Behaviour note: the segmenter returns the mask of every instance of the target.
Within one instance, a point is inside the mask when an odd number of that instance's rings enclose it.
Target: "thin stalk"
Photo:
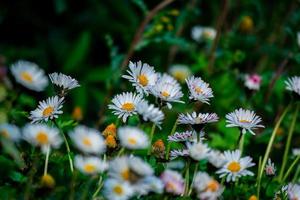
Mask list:
[[[296,172],[292,181],[294,184],[296,182],[298,177],[300,173],[300,165],[298,165]]]
[[[125,149],[123,146],[119,151],[117,155],[118,158],[120,156],[124,153]]]
[[[261,183],[261,180],[266,163],[268,158],[271,151],[272,146],[275,139],[276,133],[278,130],[283,119],[287,113],[290,107],[290,103],[285,109],[283,113],[281,115],[275,126],[268,144],[263,160],[261,166],[260,171],[258,176],[257,189],[257,195],[258,199],[259,199]]]
[[[171,142],[168,142],[166,154],[166,158],[168,161],[169,157],[169,154],[171,146]],[[170,134],[168,135],[173,135],[176,130],[177,126],[177,120],[176,120],[173,126]]]
[[[282,182],[286,182],[285,181],[288,177],[297,163],[300,159],[300,155],[299,154],[288,169],[287,172],[286,172],[284,177],[283,178]]]
[[[187,195],[189,190],[189,171],[190,163],[190,159],[189,159],[186,166],[185,179],[185,185],[184,194],[182,195]]]
[[[258,165],[257,178],[257,182],[258,182],[260,170],[261,166],[262,158],[260,155]]]
[[[190,187],[188,194],[188,196],[190,196],[192,192],[192,189],[195,179],[198,169],[199,165],[199,162],[197,162],[195,166],[194,173],[193,172],[193,177]]]
[[[299,104],[297,104],[296,109],[293,116],[291,125],[288,133],[288,137],[286,143],[285,149],[283,157],[282,166],[279,175],[279,181],[280,183],[283,177],[284,171],[287,163],[288,155],[290,148],[292,137],[294,130],[296,122],[297,117],[299,112]]]
[[[151,129],[150,138],[150,145],[148,149],[148,153],[146,154],[150,155],[152,147],[152,142],[155,130],[156,126],[154,122]]]
[[[47,175],[48,168],[48,164],[50,152],[50,145],[47,145],[46,149],[47,147],[46,152],[46,156],[44,170],[44,176]]]
[[[242,156],[244,144],[245,134],[242,133],[242,132],[240,133],[241,135],[239,143],[239,149],[241,153]]]
[[[97,196],[101,189],[103,185],[102,179],[103,181],[102,175],[100,175],[99,180],[97,186],[98,184],[98,186],[92,197],[93,199]]]

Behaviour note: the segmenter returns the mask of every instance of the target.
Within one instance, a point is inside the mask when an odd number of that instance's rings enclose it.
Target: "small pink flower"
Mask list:
[[[164,183],[165,189],[168,193],[172,193],[176,195],[180,195],[183,194],[184,190],[184,180],[181,174],[175,171],[171,170],[165,170],[161,175],[161,177],[160,177],[163,183]]]
[[[276,172],[276,169],[274,163],[273,164],[271,160],[269,157],[268,162],[265,168],[265,172],[267,176],[274,176]]]
[[[251,75],[247,74],[245,77],[245,82],[244,84],[248,89],[253,90],[259,90],[261,83],[262,78],[261,76],[257,74],[253,74]]]

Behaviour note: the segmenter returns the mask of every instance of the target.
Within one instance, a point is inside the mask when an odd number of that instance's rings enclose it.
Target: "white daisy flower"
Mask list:
[[[150,165],[146,162],[141,159],[142,158],[132,156],[128,158],[129,166],[129,167],[132,172],[139,176],[150,176],[154,174],[154,171]]]
[[[216,172],[218,174],[220,174],[220,178],[227,176],[226,179],[227,182],[234,181],[238,180],[236,179],[242,176],[248,176],[246,175],[252,176],[255,174],[254,173],[246,169],[255,165],[256,164],[252,163],[252,158],[248,156],[241,158],[241,154],[240,150],[236,150],[234,151],[225,151],[224,154],[226,161],[226,162],[223,167]]]
[[[129,182],[130,180],[130,170],[129,163],[128,159],[130,159],[126,156],[123,156],[119,157],[115,157],[111,162],[110,160],[109,166],[109,170],[108,172],[110,177],[117,179],[121,181],[125,181]]]
[[[291,184],[291,182],[288,186],[287,192],[289,199],[290,200],[299,200],[300,198],[300,185],[298,184]]]
[[[10,140],[15,141],[13,142],[18,142],[21,138],[21,134],[20,130],[16,125],[5,123],[1,124],[0,125],[0,136],[1,136]]]
[[[255,135],[255,133],[251,130],[253,129],[260,128],[258,127],[264,128],[264,126],[259,124],[262,121],[260,117],[255,114],[254,111],[249,110],[245,110],[241,108],[240,109],[236,109],[235,111],[230,113],[226,115],[226,122],[229,123],[225,126],[228,127],[238,127],[242,129],[242,133],[245,134],[247,129],[251,134]]]
[[[132,187],[129,183],[120,181],[115,179],[107,179],[104,183],[104,189],[103,193],[106,198],[110,200],[125,200],[129,199],[134,195],[134,191]]]
[[[213,97],[213,92],[208,83],[204,82],[201,78],[193,76],[187,79],[186,78],[187,87],[188,85],[190,96],[189,94],[189,99],[196,100],[194,101],[199,101],[204,103],[209,104],[209,99]]]
[[[183,97],[183,94],[181,90],[181,86],[179,84],[174,78],[167,74],[163,74],[159,79],[155,85],[151,88],[151,94],[155,96],[156,97],[161,99],[161,101],[165,102],[168,108],[171,109],[172,107],[173,106],[169,103],[171,102],[184,103],[183,101],[180,101],[180,98]]]
[[[15,62],[11,67],[11,71],[17,82],[21,84],[27,88],[36,91],[43,91],[48,85],[48,79],[44,72],[45,71],[40,68],[34,63],[22,60]]]
[[[214,40],[216,36],[217,33],[216,30],[210,27],[206,27],[196,26],[192,28],[191,36],[192,38],[193,39],[198,42],[205,40]]]
[[[146,101],[141,101],[137,106],[137,113],[142,116],[143,120],[146,121],[150,121],[157,125],[159,128],[162,123],[162,120],[163,122],[165,116],[163,112],[158,108],[157,108],[152,104],[148,104],[148,102]]]
[[[223,188],[216,180],[211,177],[205,172],[198,172],[195,177],[193,184],[193,186],[197,192],[198,195],[197,195],[199,199],[204,200],[217,200],[219,196],[220,197],[224,190],[224,186]]]
[[[188,66],[180,64],[176,64],[176,65],[171,66],[169,70],[169,73],[177,80],[182,83],[184,83],[186,78],[188,78],[191,74],[191,72]]]
[[[145,63],[143,65],[141,61],[139,61],[136,63],[130,62],[129,65],[129,70],[127,70],[127,71],[129,75],[123,75],[122,77],[129,80],[140,94],[146,93],[144,94],[148,95],[150,88],[155,85],[156,82],[158,78],[158,76],[155,71],[153,67]]]
[[[189,153],[190,157],[194,159],[195,160],[199,161],[205,159],[209,156],[210,148],[206,145],[208,144],[201,143],[203,142],[191,143],[187,142],[187,146]]]
[[[294,148],[292,149],[292,153],[295,157],[296,156],[300,155],[300,148]]]
[[[246,87],[251,90],[258,90],[260,89],[261,81],[262,80],[261,76],[257,74],[253,74],[251,75],[247,74],[245,77],[245,81],[244,83],[245,87]]]
[[[51,120],[59,117],[57,116],[63,113],[62,109],[64,100],[64,97],[61,98],[57,96],[53,96],[55,97],[50,97],[47,99],[39,102],[38,108],[30,112],[29,120],[30,118],[34,124],[36,122],[46,121],[47,122],[50,118]]]
[[[168,141],[175,142],[197,142],[198,138],[197,137],[197,132],[195,131],[186,131],[184,132],[176,132],[172,135],[168,136]],[[199,141],[201,141],[205,139],[204,136],[205,135],[204,131],[201,131],[199,135]]]
[[[75,129],[69,133],[69,135],[76,147],[83,152],[86,153],[100,154],[104,152],[105,152],[106,149],[105,142],[100,132],[95,129],[86,127],[87,126],[80,125],[76,127],[75,128]]]
[[[219,168],[224,165],[226,161],[225,158],[224,154],[221,152],[217,150],[212,150],[209,152],[208,159],[209,163],[216,167],[217,168]]]
[[[201,113],[197,114],[196,112],[192,112],[194,113],[189,114],[191,113],[183,114],[184,113],[179,114],[178,121],[179,124],[183,124],[198,125],[203,125],[209,123],[216,122],[220,119],[219,118],[216,113]]]
[[[158,194],[162,194],[164,189],[164,185],[162,181],[158,178],[154,176],[146,176],[146,177],[139,181],[134,185],[134,191],[140,195],[146,195],[151,192],[158,193]]]
[[[43,124],[28,124],[22,129],[23,134],[23,138],[28,142],[35,146],[37,146],[41,147],[43,152],[46,152],[48,146],[55,148],[59,148],[59,147],[63,141],[60,135],[59,136],[59,131],[57,128],[48,126]]]
[[[175,150],[171,150],[170,153],[170,160],[173,160],[177,158],[178,157],[185,157],[189,156],[189,151],[186,149],[177,149]]]
[[[74,164],[76,168],[80,171],[85,174],[91,175],[100,173],[106,171],[108,168],[108,164],[104,161],[97,157],[92,156],[86,157],[84,157],[80,155],[76,155],[74,159]]]
[[[299,95],[300,95],[300,77],[298,76],[294,76],[290,78],[289,77],[287,81],[285,81],[286,87],[286,89],[295,93]]]
[[[274,162],[273,164],[271,160],[269,157],[267,164],[265,168],[265,172],[267,176],[275,176],[276,172],[276,168]]]
[[[54,85],[58,86],[64,90],[64,91],[73,89],[80,86],[77,80],[71,77],[61,73],[55,73],[57,72],[50,74],[49,73],[49,77],[51,81]]]
[[[149,140],[147,135],[141,130],[135,127],[132,127],[126,126],[124,127],[120,127],[118,130],[118,137],[122,146],[127,148],[130,149],[144,149],[148,147],[149,145]]]
[[[184,190],[184,180],[181,174],[175,171],[166,169],[163,173],[162,173],[160,178],[164,184],[165,190],[169,193],[176,194],[174,195],[179,195],[183,194]]]
[[[126,123],[127,117],[137,114],[136,108],[138,104],[142,101],[142,96],[134,93],[128,92],[127,92],[115,96],[112,101],[112,104],[108,105],[108,108],[114,110],[111,112],[119,117],[117,118],[122,118],[124,123],[125,121]]]

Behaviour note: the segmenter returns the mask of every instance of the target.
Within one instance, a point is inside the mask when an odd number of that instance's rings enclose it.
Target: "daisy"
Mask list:
[[[81,125],[77,126],[75,129],[69,133],[69,135],[76,147],[83,152],[86,153],[100,154],[104,152],[105,152],[106,146],[105,147],[105,142],[100,132],[95,129],[89,128],[85,126]]]
[[[253,74],[251,75],[247,74],[245,77],[245,81],[244,83],[245,87],[246,87],[251,90],[259,90],[261,84],[261,80],[262,80],[261,76],[257,74]]]
[[[43,152],[46,152],[48,146],[55,148],[59,148],[59,147],[63,141],[60,135],[59,136],[59,131],[57,128],[48,126],[43,124],[28,124],[22,129],[23,134],[23,138],[28,142],[35,146],[37,146],[41,147]]]
[[[119,117],[117,118],[122,118],[124,123],[128,119],[126,118],[133,115],[137,113],[136,108],[138,104],[142,101],[142,96],[139,95],[135,93],[127,92],[115,96],[112,100],[112,104],[108,105],[108,108],[114,110],[111,112]]]
[[[5,123],[1,124],[0,125],[0,136],[1,136],[8,139],[13,141],[16,142],[20,140],[21,138],[21,134],[19,129],[16,125]]]
[[[179,195],[183,194],[184,190],[184,180],[182,176],[182,175],[175,171],[166,169],[161,175],[161,179],[164,184],[165,190],[169,193],[176,194],[174,195]]]
[[[192,113],[187,113],[186,115],[182,113],[180,115],[179,113],[178,122],[180,124],[184,124],[197,125],[201,125],[200,131],[204,125],[208,123],[216,122],[220,119],[219,118],[216,113],[200,113],[198,114],[195,112]]]
[[[208,83],[204,82],[201,78],[192,76],[186,80],[187,85],[189,89],[189,94],[190,92],[189,99],[190,99],[204,103],[209,104],[209,99],[213,97],[213,92]]]
[[[188,66],[180,64],[176,64],[176,65],[171,66],[169,70],[169,73],[177,80],[182,83],[184,83],[186,78],[188,78],[191,74],[191,72]]]
[[[149,145],[149,140],[147,135],[141,130],[135,127],[132,127],[126,126],[124,127],[120,127],[118,130],[118,137],[122,146],[127,148],[130,149],[144,149],[148,147]]]
[[[104,189],[103,193],[106,198],[110,200],[125,200],[129,199],[133,196],[134,192],[133,188],[131,187],[129,183],[120,181],[115,179],[107,179],[104,183]]]
[[[291,184],[291,182],[288,186],[287,193],[290,200],[299,200],[300,198],[300,185],[298,184]]]
[[[208,27],[207,27],[196,26],[192,28],[192,32],[191,35],[192,39],[193,39],[198,42],[205,40],[214,40],[216,36],[217,33],[215,29]]]
[[[254,111],[249,110],[245,110],[241,108],[240,109],[236,109],[235,111],[230,113],[226,115],[226,122],[229,123],[225,126],[228,127],[238,127],[242,129],[242,133],[245,134],[247,129],[251,134],[255,135],[255,133],[251,130],[254,129],[255,129],[259,127],[264,128],[264,126],[259,124],[262,121],[260,117],[255,114]]]
[[[151,94],[160,99],[161,99],[161,101],[166,103],[167,106],[170,110],[172,107],[173,106],[169,103],[171,102],[184,103],[183,101],[180,101],[180,98],[183,97],[183,94],[181,90],[181,86],[179,84],[174,78],[167,74],[163,74],[159,79],[155,85],[151,88]]]
[[[271,160],[269,157],[267,164],[265,168],[265,172],[267,176],[275,176],[276,172],[276,168],[274,164],[274,162],[273,164]]]
[[[242,176],[248,176],[246,175],[252,176],[255,174],[254,173],[246,169],[255,165],[256,164],[252,163],[252,158],[248,156],[241,158],[241,154],[240,150],[236,150],[234,151],[225,151],[224,154],[226,161],[226,162],[223,167],[216,172],[218,174],[220,174],[220,178],[227,176],[226,180],[227,182],[234,181],[238,180],[236,179]]]
[[[181,133],[177,132],[176,132],[172,135],[168,136],[168,141],[175,142],[188,142],[186,141],[192,142],[196,142],[198,138],[197,139],[197,135],[196,131],[186,131]],[[204,135],[205,135],[204,131],[201,131],[199,135],[199,141],[203,140],[204,139]]]
[[[157,108],[152,104],[148,104],[148,102],[146,101],[141,101],[137,106],[137,113],[142,116],[143,120],[146,121],[150,121],[157,125],[159,128],[161,124],[165,117],[164,113],[158,108]]]
[[[27,88],[39,92],[44,90],[48,85],[48,79],[44,71],[40,68],[34,63],[22,60],[15,62],[11,67],[11,71],[17,82],[21,84]]]
[[[97,157],[91,156],[87,157],[79,156],[81,155],[76,155],[74,159],[74,163],[76,168],[83,173],[90,175],[91,175],[103,172],[107,170],[108,168],[108,164],[104,161]]]
[[[289,80],[285,81],[286,87],[286,89],[295,93],[299,95],[300,95],[300,78],[299,76],[296,76],[292,77],[287,79]]]
[[[224,189],[218,182],[211,177],[205,172],[198,172],[195,177],[193,184],[193,186],[197,192],[199,199],[208,200],[217,200],[221,195],[223,193]]]
[[[54,85],[58,86],[64,91],[70,90],[80,86],[77,80],[71,77],[61,73],[55,73],[57,72],[50,74],[49,73],[49,77],[51,81]]]
[[[30,118],[34,124],[36,122],[46,121],[47,122],[50,118],[51,120],[59,117],[57,116],[63,113],[62,109],[64,100],[63,96],[62,98],[55,96],[54,97],[50,97],[47,99],[39,102],[38,108],[30,112],[29,120]]]
[[[177,158],[178,157],[185,157],[189,156],[189,151],[186,149],[177,149],[175,150],[171,150],[170,153],[170,159],[173,160]]]
[[[146,162],[141,159],[142,158],[131,156],[128,160],[130,170],[137,175],[141,177],[144,176],[150,176],[154,174],[154,171],[150,165]]]
[[[139,181],[134,185],[134,191],[140,195],[146,195],[151,192],[158,193],[158,194],[162,194],[164,189],[164,185],[162,181],[158,178],[154,176],[148,176]]]
[[[127,70],[127,71],[129,75],[123,75],[122,77],[129,80],[140,94],[146,93],[144,94],[148,95],[150,88],[155,85],[156,82],[158,77],[153,67],[145,63],[143,65],[141,61],[139,61],[136,63],[130,62],[129,65],[129,70]]]
[[[194,159],[195,160],[199,161],[207,158],[209,154],[210,150],[210,148],[208,148],[207,144],[205,144],[201,142],[196,142],[198,143],[187,143],[187,145],[190,157]]]
[[[217,168],[219,168],[224,165],[226,161],[225,158],[224,154],[221,152],[217,150],[212,150],[209,152],[208,159],[209,163],[216,167]]]
[[[120,157],[115,157],[111,162],[110,160],[109,166],[109,170],[108,172],[109,176],[115,179],[117,179],[121,181],[125,181],[129,182],[130,180],[130,170],[129,163],[128,159],[130,159],[126,156],[122,156]]]

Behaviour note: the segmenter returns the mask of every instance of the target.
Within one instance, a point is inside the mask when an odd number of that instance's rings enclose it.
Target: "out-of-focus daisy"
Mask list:
[[[137,113],[136,110],[137,105],[142,101],[142,96],[131,92],[126,92],[115,96],[112,101],[112,104],[109,105],[108,108],[114,110],[111,112],[119,117],[117,118],[122,118],[124,123],[128,119],[126,118],[133,115]]]
[[[187,143],[187,145],[190,157],[194,159],[195,160],[199,161],[200,160],[205,159],[209,156],[210,148],[207,146],[208,145],[201,142],[196,142],[198,143]]]
[[[251,74],[253,75],[246,74],[245,77],[245,81],[244,83],[245,87],[246,87],[251,90],[258,90],[260,89],[261,81],[262,79],[260,75],[256,74]]]
[[[258,124],[262,121],[260,117],[256,115],[254,111],[249,110],[245,110],[241,108],[240,109],[236,109],[235,111],[230,113],[226,115],[226,122],[229,123],[225,126],[228,127],[238,127],[242,129],[242,133],[245,134],[247,129],[251,134],[255,135],[255,133],[251,130],[253,130],[260,127],[263,128],[265,126]]]
[[[292,153],[295,157],[296,156],[300,155],[300,148],[295,148],[293,150],[292,148]]]
[[[122,146],[131,149],[143,149],[148,147],[149,145],[149,140],[147,135],[141,130],[135,127],[132,127],[127,126],[123,127],[120,127],[118,130],[118,137]]]
[[[265,168],[265,172],[267,176],[275,176],[276,170],[276,166],[275,168],[274,162],[273,164],[271,160],[269,157],[267,164]]]
[[[50,97],[47,99],[39,102],[38,108],[30,112],[29,120],[30,119],[31,119],[33,123],[42,121],[46,121],[46,122],[50,119],[58,118],[58,114],[59,115],[63,113],[62,109],[64,100],[63,96],[62,98],[55,96],[54,97]]]
[[[184,132],[176,132],[172,135],[168,136],[168,141],[175,142],[179,142],[196,141],[197,139],[197,133],[194,131],[186,131]],[[200,132],[200,138],[199,138],[200,140],[204,139],[204,132],[202,132],[204,131]]]
[[[141,177],[146,176],[150,176],[154,174],[154,171],[150,165],[146,162],[141,159],[142,158],[132,156],[131,158],[130,156],[128,160],[129,164],[130,170],[137,175]]]
[[[86,153],[100,154],[104,152],[106,148],[104,139],[102,137],[100,132],[95,129],[89,128],[85,126],[81,125],[77,126],[75,129],[69,133],[69,135],[76,147],[83,152]]]
[[[286,89],[295,93],[298,95],[300,95],[300,77],[298,76],[294,76],[290,78],[289,77],[287,81],[285,81],[286,87]]]
[[[46,151],[49,145],[49,147],[58,148],[61,144],[63,140],[59,134],[59,130],[57,128],[48,126],[43,124],[27,124],[23,129],[23,138],[28,142],[35,146],[37,146],[41,147],[43,152],[47,152]]]
[[[191,36],[192,38],[193,39],[198,42],[205,40],[214,40],[215,36],[216,38],[216,34],[217,34],[215,29],[208,27],[206,27],[196,26],[192,28]]]
[[[193,184],[193,186],[197,192],[198,195],[197,195],[199,199],[208,200],[217,200],[219,196],[220,197],[224,190],[224,188],[214,179],[204,172],[198,172],[195,177]]]
[[[184,180],[181,174],[175,171],[166,169],[161,175],[161,177],[160,177],[164,184],[165,188],[165,190],[169,193],[176,194],[174,195],[179,195],[183,194],[184,190]]]
[[[122,181],[130,181],[130,171],[128,157],[126,156],[120,156],[122,157],[117,157],[112,160],[109,164],[109,171],[108,171],[110,176],[116,179],[118,179]]]
[[[90,175],[99,173],[103,172],[108,169],[108,164],[104,161],[97,157],[91,156],[87,157],[79,156],[81,155],[76,155],[74,161],[75,167],[83,173]]]
[[[254,173],[246,169],[255,165],[256,164],[252,163],[252,158],[248,156],[241,158],[241,154],[240,150],[236,150],[234,151],[225,151],[224,154],[226,162],[222,168],[215,173],[220,174],[220,178],[227,176],[226,179],[227,182],[234,181],[238,180],[236,179],[242,176],[252,176],[255,174]]]
[[[159,193],[157,194],[161,194],[163,193],[164,185],[162,181],[158,178],[154,176],[147,176],[135,184],[134,187],[135,191],[140,195],[145,195],[149,193],[150,192]]]
[[[57,72],[50,74],[49,73],[49,77],[52,83],[57,86],[61,88],[63,92],[73,89],[80,86],[77,80],[71,77],[61,73],[55,73]]]
[[[179,114],[178,121],[179,124],[187,124],[191,125],[195,128],[200,130],[201,131],[205,124],[209,123],[216,122],[220,119],[219,118],[216,113],[201,113],[197,114],[196,112],[192,112],[194,113],[189,114],[191,113],[183,114],[184,113]]]
[[[226,161],[225,158],[224,154],[221,152],[217,150],[212,150],[209,152],[208,159],[209,163],[218,168],[219,168],[224,165]]]
[[[189,94],[189,99],[193,99],[193,100],[202,102],[208,104],[209,104],[209,99],[213,97],[213,92],[208,83],[204,82],[201,78],[192,76],[186,80],[187,85],[189,89],[190,95]]]
[[[176,64],[176,65],[171,66],[169,70],[169,73],[177,80],[182,83],[184,83],[186,78],[188,78],[191,74],[191,72],[188,66],[180,64]]]
[[[137,113],[142,116],[143,120],[146,121],[150,121],[157,125],[159,128],[164,118],[164,114],[160,109],[156,107],[152,104],[148,104],[148,102],[146,101],[141,101],[137,106]]]
[[[139,61],[136,63],[130,62],[129,65],[129,70],[127,70],[127,71],[129,75],[123,75],[122,77],[129,80],[133,85],[139,93],[144,93],[148,95],[148,93],[151,87],[154,86],[157,80],[158,76],[155,71],[153,67],[145,63],[143,65],[141,61]]]
[[[21,136],[20,130],[19,129],[16,125],[5,123],[4,124],[0,124],[0,136],[1,136],[8,139],[13,141],[16,142],[20,140]]]
[[[151,88],[151,94],[152,94],[156,97],[161,99],[162,101],[166,103],[167,106],[170,110],[172,107],[173,106],[169,103],[171,102],[184,103],[183,101],[180,101],[180,98],[183,97],[183,94],[181,90],[181,86],[179,84],[174,78],[167,74],[163,74],[159,79],[155,85]]]
[[[104,183],[104,189],[103,193],[106,198],[110,200],[125,200],[129,199],[133,196],[134,192],[134,191],[131,185],[127,182],[122,182],[118,180],[114,179],[107,179]]]
[[[170,153],[170,159],[172,160],[177,158],[178,157],[185,157],[189,156],[189,151],[186,149],[177,149],[175,150],[171,150]]]
[[[290,183],[288,186],[287,192],[289,199],[290,200],[299,200],[300,198],[300,185],[298,184],[294,184]]]
[[[48,83],[48,79],[44,71],[40,68],[34,63],[22,60],[15,62],[11,67],[11,71],[17,82],[21,84],[27,88],[36,91],[42,91],[47,87]]]

